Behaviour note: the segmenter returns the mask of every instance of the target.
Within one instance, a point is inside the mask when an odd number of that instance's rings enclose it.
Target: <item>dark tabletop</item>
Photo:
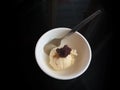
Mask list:
[[[14,44],[12,42],[11,45],[15,50],[12,54],[16,55],[13,66],[11,73],[14,72],[10,78],[14,78],[13,85],[14,88],[18,87],[16,88],[23,90],[30,90],[28,89],[37,90],[49,90],[47,89],[54,90],[107,90],[108,86],[108,81],[110,78],[110,69],[112,58],[112,26],[110,18],[110,16],[108,13],[110,10],[109,5],[108,5],[104,2],[100,0],[15,0],[17,1],[13,3],[13,13],[15,14],[11,14],[14,24],[14,33],[12,38],[14,42],[18,42]],[[89,67],[85,73],[81,76],[77,78],[76,79],[63,81],[54,79],[46,75],[39,67],[36,62],[35,57],[35,46],[37,41],[40,37],[42,35],[47,31],[53,28],[60,27],[67,27],[71,28],[73,27],[84,19],[84,18],[88,16],[98,9],[104,10],[103,11],[103,13],[97,17],[78,32],[84,35],[90,44],[92,51],[92,59]]]

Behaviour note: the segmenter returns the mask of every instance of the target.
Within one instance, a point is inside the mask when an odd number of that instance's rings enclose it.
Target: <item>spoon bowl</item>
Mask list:
[[[49,42],[44,46],[44,50],[47,54],[48,56],[52,48],[56,47],[60,45],[62,39],[60,38],[56,38],[54,39]]]

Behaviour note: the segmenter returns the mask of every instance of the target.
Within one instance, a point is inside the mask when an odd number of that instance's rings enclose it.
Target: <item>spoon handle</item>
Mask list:
[[[77,25],[69,32],[68,31],[67,35],[63,36],[65,37],[70,35],[76,31],[80,30],[80,29],[86,25],[86,24],[92,20],[98,15],[103,12],[100,10],[98,10],[92,14],[81,22]]]

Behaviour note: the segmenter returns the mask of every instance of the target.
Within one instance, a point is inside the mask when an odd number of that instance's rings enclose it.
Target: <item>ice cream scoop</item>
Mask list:
[[[49,58],[50,58],[49,63],[54,70],[58,70],[57,71],[66,69],[74,64],[75,60],[75,56],[77,56],[77,51],[74,49],[69,48],[66,44],[64,47],[59,49],[58,47],[52,49],[50,53]],[[70,51],[70,52],[69,54],[68,51],[69,49]],[[60,52],[57,51],[60,50]],[[68,53],[67,56],[66,53]],[[60,54],[61,53],[63,54]]]

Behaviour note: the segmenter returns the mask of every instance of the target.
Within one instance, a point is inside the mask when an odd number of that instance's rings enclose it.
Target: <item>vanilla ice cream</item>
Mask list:
[[[52,49],[49,56],[50,59],[49,64],[54,68],[52,69],[59,70],[63,70],[69,67],[74,64],[75,60],[75,56],[77,56],[77,51],[74,49],[72,49],[68,47],[67,46],[68,50],[66,49],[67,50],[63,50],[62,54],[63,52],[63,55],[60,55],[57,51],[58,48],[56,47]]]

